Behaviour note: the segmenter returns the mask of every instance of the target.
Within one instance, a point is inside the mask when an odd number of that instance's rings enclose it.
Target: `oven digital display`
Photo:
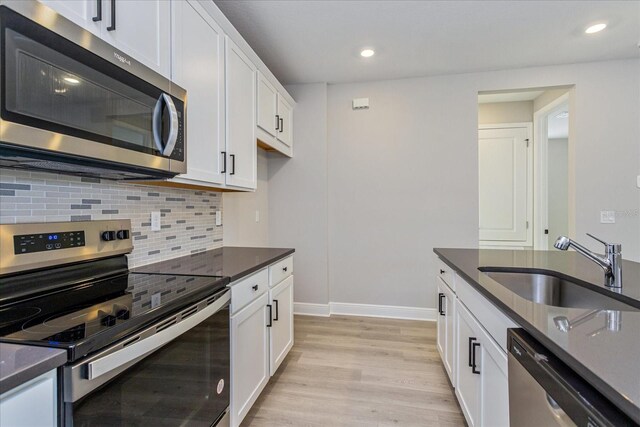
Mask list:
[[[43,233],[23,235],[18,235],[14,236],[14,252],[16,255],[30,253],[47,251],[80,247],[85,246],[85,235],[84,231],[72,231],[68,232],[63,232]]]

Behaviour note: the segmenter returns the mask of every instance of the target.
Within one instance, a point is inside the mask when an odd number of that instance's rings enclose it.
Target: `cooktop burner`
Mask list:
[[[144,327],[158,317],[193,303],[224,288],[227,282],[223,279],[195,276],[125,273],[118,276],[80,285],[0,308],[0,341],[26,343],[64,348],[70,350],[70,358],[80,357],[100,347],[123,338],[134,330]]]

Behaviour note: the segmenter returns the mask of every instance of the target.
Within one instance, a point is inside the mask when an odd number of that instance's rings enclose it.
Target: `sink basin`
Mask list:
[[[550,274],[526,272],[498,271],[492,271],[488,268],[480,268],[484,274],[523,298],[536,303],[559,307],[631,311],[640,311],[639,309],[607,296],[576,283]]]

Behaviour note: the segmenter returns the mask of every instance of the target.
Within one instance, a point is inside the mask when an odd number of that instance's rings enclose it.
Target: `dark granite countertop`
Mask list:
[[[57,368],[65,364],[67,360],[67,354],[65,350],[42,347],[0,343],[0,394],[1,394],[53,369]]]
[[[132,269],[134,273],[193,275],[229,278],[231,283],[294,253],[295,249],[285,248],[264,248],[242,247],[223,247],[218,249],[211,250],[143,266]]]
[[[619,311],[621,322],[617,330],[608,330],[604,313],[600,313],[564,332],[554,324],[554,317],[564,316],[571,321],[594,311],[589,309],[565,308],[534,303],[519,296],[478,270],[478,267],[530,268],[553,271],[569,276],[587,286],[604,294],[612,294],[613,290],[603,287],[604,278],[602,269],[581,255],[574,252],[546,251],[523,251],[435,248],[434,252],[464,279],[604,395],[636,422],[640,423],[640,364],[637,359],[640,355],[640,311]],[[615,296],[636,307],[640,306],[640,263],[623,261],[623,289]]]

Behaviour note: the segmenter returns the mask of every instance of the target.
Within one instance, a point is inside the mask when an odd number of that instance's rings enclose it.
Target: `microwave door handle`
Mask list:
[[[164,92],[162,96],[169,111],[170,119],[170,123],[169,134],[168,138],[167,143],[162,153],[166,156],[170,156],[174,149],[177,141],[178,135],[179,122],[177,109],[171,97]]]
[[[163,143],[161,126],[162,126],[161,120],[162,114],[162,108],[164,99],[161,95],[157,100],[152,116],[152,127],[154,144],[159,152],[163,153],[164,150]]]

